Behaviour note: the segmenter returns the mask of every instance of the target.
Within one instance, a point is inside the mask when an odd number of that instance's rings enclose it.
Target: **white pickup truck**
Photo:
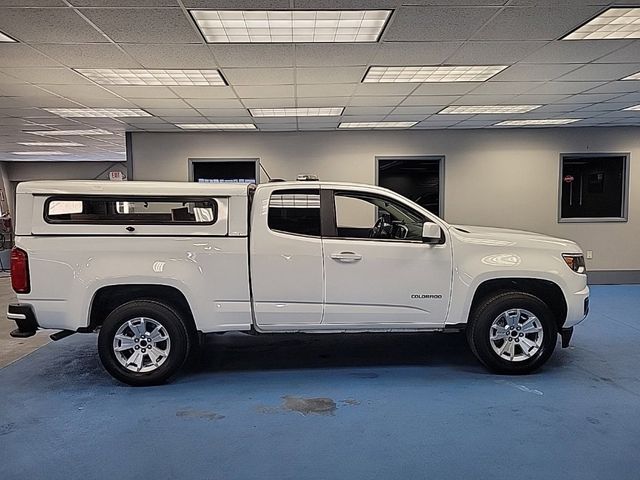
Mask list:
[[[538,234],[493,228],[449,225],[425,209],[388,189],[367,185],[313,181],[271,182],[258,185],[151,182],[37,181],[17,185],[15,248],[11,255],[12,284],[19,302],[8,307],[8,318],[18,323],[13,337],[33,336],[38,328],[62,330],[51,337],[56,340],[76,332],[98,332],[98,350],[103,365],[112,376],[133,386],[163,383],[178,371],[203,334],[238,331],[255,334],[290,332],[322,333],[464,331],[474,355],[492,371],[514,374],[527,373],[542,365],[551,355],[561,334],[563,347],[569,343],[573,327],[587,316],[589,294],[582,251],[575,243]]]

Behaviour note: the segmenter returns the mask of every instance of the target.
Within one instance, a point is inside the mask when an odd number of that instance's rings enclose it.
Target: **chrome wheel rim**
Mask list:
[[[136,317],[122,324],[115,334],[112,347],[116,358],[121,365],[130,371],[138,373],[147,373],[158,369],[167,359],[170,352],[171,342],[166,329],[156,320],[146,317]]]
[[[497,316],[493,322],[490,329],[490,341],[492,349],[503,359],[513,362],[518,362],[526,360],[532,357],[539,352],[542,346],[544,332],[541,321],[530,311],[523,309],[510,309]]]

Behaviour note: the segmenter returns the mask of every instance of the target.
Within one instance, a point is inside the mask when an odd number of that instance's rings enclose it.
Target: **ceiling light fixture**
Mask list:
[[[13,152],[10,152],[11,154],[16,155],[22,155],[26,156],[33,155],[39,156],[37,155],[46,155],[44,156],[53,155],[68,155],[70,154],[66,152],[56,151],[17,151]]]
[[[25,133],[37,135],[42,136],[85,136],[108,135],[113,135],[113,133],[109,131],[102,129],[88,129],[86,130],[67,130],[33,131],[25,131]]]
[[[0,42],[15,43],[16,41],[16,40],[1,32],[0,33]]]
[[[71,118],[87,117],[100,118],[136,117],[148,117],[152,115],[142,109],[114,108],[44,108],[44,110],[62,117]]]
[[[340,116],[345,108],[343,107],[288,107],[284,108],[254,108],[248,109],[252,117],[296,117],[321,116]]]
[[[479,105],[475,106],[471,106],[450,106],[443,109],[437,114],[466,114],[470,115],[475,114],[491,114],[514,113],[525,113],[540,107],[543,105]]]
[[[637,72],[637,73],[630,75],[626,77],[622,78],[622,80],[640,80],[640,72]]]
[[[339,124],[338,129],[362,129],[385,128],[409,128],[413,126],[418,122],[415,121],[381,121],[377,122],[344,122]]]
[[[562,38],[562,40],[605,39],[615,39],[640,38],[640,8],[610,8],[605,11],[588,22]]]
[[[326,42],[340,43],[345,42],[377,42],[391,14],[391,10],[190,10],[193,18],[205,39],[209,43],[288,43],[303,42],[307,43]]]
[[[636,106],[631,106],[623,109],[623,110],[628,111],[640,111],[640,105],[634,105]]]
[[[388,82],[396,83],[405,82],[418,82],[422,83],[433,82],[473,82],[486,81],[508,67],[506,65],[492,66],[481,66],[374,66],[370,67],[362,81],[364,83],[371,83],[375,82],[379,83]]]
[[[254,124],[246,123],[213,123],[209,124],[201,123],[196,123],[194,124],[176,124],[179,128],[189,130],[256,130],[256,126]]]
[[[30,146],[51,147],[80,147],[85,145],[79,143],[73,142],[17,142],[17,144],[25,146]]]
[[[104,68],[88,69],[78,68],[75,71],[101,85],[138,85],[155,86],[159,85],[168,86],[224,86],[228,85],[219,70],[214,69],[204,70],[193,69],[189,70],[177,69],[108,69]]]
[[[531,126],[554,125],[562,125],[569,124],[580,121],[580,119],[572,119],[560,118],[558,119],[538,119],[518,120],[514,120],[502,121],[498,123],[494,124],[494,126]]]

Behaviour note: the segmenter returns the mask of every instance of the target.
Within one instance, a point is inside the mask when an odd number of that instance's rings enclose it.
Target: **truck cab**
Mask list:
[[[582,252],[576,243],[529,232],[451,225],[401,195],[380,187],[349,183],[307,181],[273,182],[258,185],[151,182],[47,181],[19,183],[17,190],[16,246],[12,254],[12,279],[19,303],[9,306],[8,317],[18,324],[14,336],[33,336],[39,327],[61,329],[55,339],[77,332],[99,332],[98,348],[103,365],[115,378],[133,385],[160,383],[174,375],[203,334],[239,331],[254,334],[293,332],[323,333],[465,331],[473,353],[492,371],[524,374],[539,367],[551,356],[559,332],[566,347],[573,329],[588,313],[588,290]]]

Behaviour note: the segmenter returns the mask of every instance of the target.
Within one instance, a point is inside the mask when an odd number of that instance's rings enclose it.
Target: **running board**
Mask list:
[[[57,341],[65,338],[77,332],[70,330],[61,330],[61,331],[54,333],[50,335],[50,339],[54,341]]]

